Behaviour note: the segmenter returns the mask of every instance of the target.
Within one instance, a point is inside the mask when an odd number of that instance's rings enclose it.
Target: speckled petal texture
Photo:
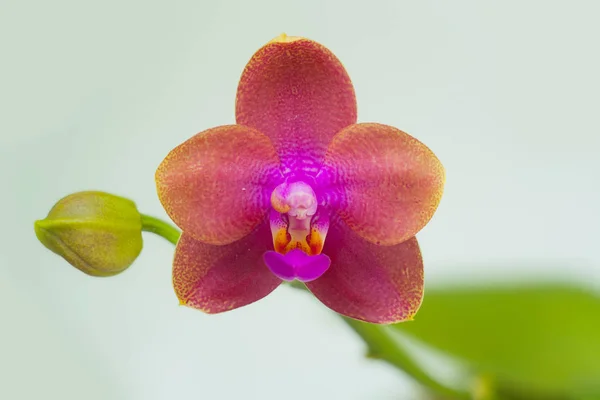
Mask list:
[[[376,244],[391,245],[400,243],[412,237],[427,224],[432,217],[441,199],[445,178],[443,166],[430,149],[413,137],[395,128],[380,124],[364,123],[350,126],[340,132],[335,136],[328,149],[325,160],[324,175],[328,176],[330,186],[339,191],[339,195],[342,200],[338,212],[347,224],[362,237]]]
[[[297,171],[302,168],[309,171],[316,171],[322,162],[327,146],[333,136],[341,129],[356,122],[356,103],[354,90],[349,77],[339,60],[327,49],[318,43],[305,39],[283,37],[272,41],[257,51],[246,66],[239,83],[236,102],[236,123],[255,128],[270,137],[280,157],[285,171]]]
[[[159,199],[172,220],[188,235],[209,244],[228,244],[240,239],[249,233],[264,219],[269,206],[269,197],[280,174],[278,158],[270,141],[266,136],[251,128],[235,125],[214,128],[198,134],[171,151],[156,171],[156,182]]]
[[[330,228],[324,251],[331,259],[331,266],[325,274],[314,281],[306,283],[309,290],[328,307],[341,314],[367,322],[383,324],[396,323],[411,319],[420,306],[423,295],[423,265],[420,251],[416,238],[412,238],[400,244],[392,246],[379,246],[362,239],[340,220],[337,218]]]
[[[263,261],[263,254],[272,247],[268,224],[263,223],[252,233],[240,240],[228,245],[218,246],[206,244],[196,240],[184,232],[179,241],[176,248],[173,271],[173,282],[175,291],[182,304],[201,310],[207,313],[219,313],[240,307],[254,302],[264,297],[274,290],[282,281],[273,275],[265,265]]]

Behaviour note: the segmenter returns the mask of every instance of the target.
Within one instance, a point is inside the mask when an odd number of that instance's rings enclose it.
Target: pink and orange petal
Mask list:
[[[322,184],[334,186],[340,199],[338,213],[351,229],[370,242],[385,245],[393,245],[408,240],[424,227],[434,214],[441,199],[445,178],[444,168],[432,151],[416,139],[400,130],[386,125],[371,123],[363,123],[350,126],[339,132],[333,139],[327,151],[323,176],[329,181]]]
[[[315,171],[319,168],[328,145],[334,135],[343,128],[356,122],[357,114],[355,94],[350,78],[337,57],[326,48],[318,43],[307,39],[290,37],[282,35],[262,47],[254,54],[244,70],[238,86],[236,102],[236,123],[257,129],[271,139],[284,167],[284,171],[303,170]]]
[[[281,284],[281,280],[271,273],[263,261],[263,254],[272,248],[268,224],[263,222],[256,230],[241,240],[228,245],[212,245],[200,242],[184,232],[177,245],[175,254],[173,270],[173,283],[177,296],[184,305],[201,310],[207,313],[218,313],[234,309],[254,302],[266,296]]]
[[[402,243],[391,246],[379,246],[362,239],[340,220],[336,220],[330,228],[329,238],[325,244],[324,253],[331,258],[331,267],[320,278],[306,284],[308,288],[320,301],[333,310],[346,316],[371,323],[388,324],[411,320],[422,302],[424,278],[422,257],[416,238],[412,238]]]
[[[159,199],[172,220],[187,234],[206,243],[218,245],[229,244],[244,237],[263,221],[269,208],[269,196],[274,186],[273,182],[280,177],[278,157],[269,139],[254,129],[238,125],[230,125],[214,128],[198,134],[172,150],[159,167],[156,173],[156,182]]]

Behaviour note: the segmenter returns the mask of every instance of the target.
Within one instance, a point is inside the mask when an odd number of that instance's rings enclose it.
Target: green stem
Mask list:
[[[151,232],[161,236],[173,244],[177,244],[177,242],[181,234],[177,228],[170,224],[157,218],[142,214],[141,213],[142,229],[144,231]]]
[[[405,372],[418,382],[435,393],[455,399],[468,400],[473,397],[468,393],[451,388],[437,381],[422,369],[403,348],[388,332],[385,326],[367,323],[341,316],[343,320],[355,333],[359,335],[368,347],[370,357],[382,360]],[[146,215],[142,215],[142,230],[158,234],[175,245],[179,239],[180,231],[169,223]],[[294,281],[289,285],[295,288],[307,290],[304,284]]]
[[[467,392],[458,390],[447,386],[437,381],[422,369],[405,350],[402,345],[389,334],[385,326],[371,324],[345,317],[342,317],[345,323],[359,335],[368,347],[368,357],[376,359],[380,359],[405,372],[418,382],[424,386],[440,395],[447,396],[453,399],[472,399],[472,396]]]

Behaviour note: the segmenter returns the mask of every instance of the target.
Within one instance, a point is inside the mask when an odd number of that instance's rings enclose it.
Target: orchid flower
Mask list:
[[[258,50],[245,67],[238,86],[235,110],[236,124],[216,127],[197,134],[171,151],[157,169],[156,178],[159,199],[170,217],[183,231],[174,256],[173,279],[175,291],[182,304],[210,313],[219,313],[253,303],[269,294],[284,281],[299,280],[326,306],[348,317],[374,323],[393,323],[412,319],[420,306],[423,295],[423,262],[415,236],[431,219],[441,199],[445,177],[442,165],[430,149],[407,133],[390,126],[373,123],[358,123],[355,93],[349,76],[340,62],[328,49],[311,40],[281,35]]]

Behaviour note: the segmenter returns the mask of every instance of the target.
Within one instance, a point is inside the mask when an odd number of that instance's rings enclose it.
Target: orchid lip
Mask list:
[[[289,281],[298,280],[302,282],[310,282],[322,276],[329,268],[331,261],[329,257],[322,254],[311,256],[299,249],[295,249],[283,254],[273,251],[268,251],[263,255],[263,259],[266,265],[272,273],[282,280]]]
[[[316,194],[312,187],[304,181],[296,181],[291,183],[285,182],[276,187],[271,194],[271,202],[270,223],[274,249],[278,253],[285,254],[291,250],[298,249],[311,256],[317,255],[321,253],[329,225],[329,211],[325,208],[319,207]]]

